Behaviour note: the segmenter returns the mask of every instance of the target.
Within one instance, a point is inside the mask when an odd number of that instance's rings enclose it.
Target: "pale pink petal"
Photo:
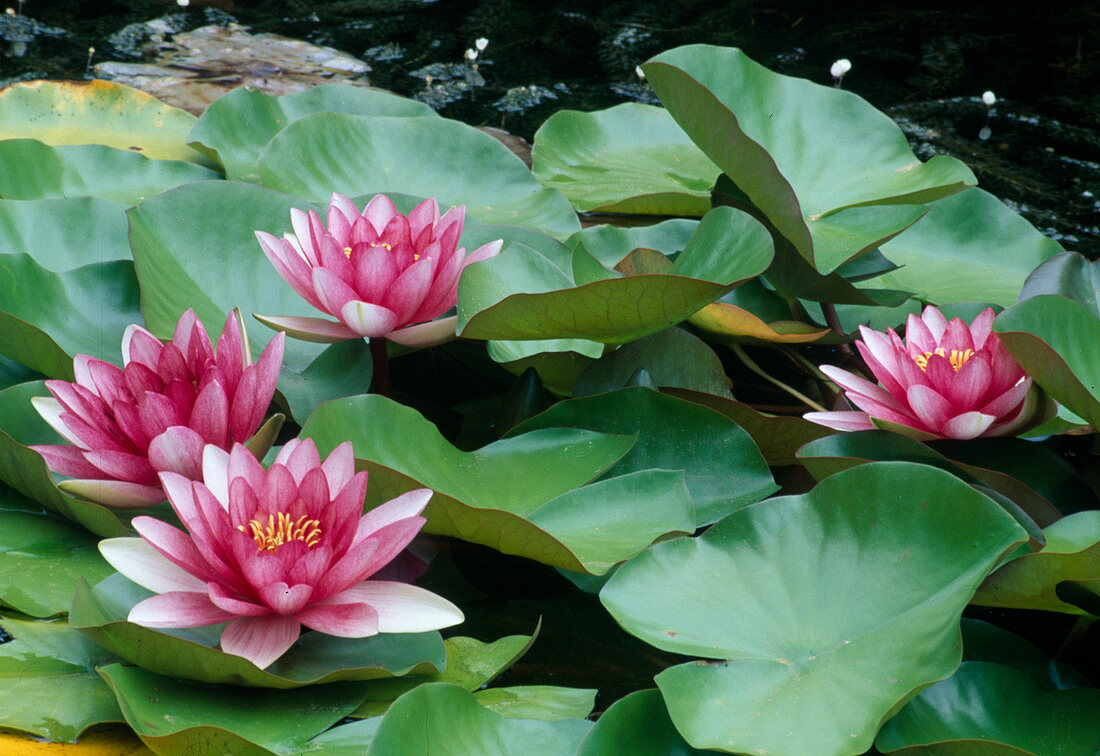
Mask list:
[[[226,466],[226,478],[231,481],[241,477],[253,491],[259,492],[263,486],[266,473],[261,463],[244,445],[237,443],[231,448]]]
[[[312,272],[314,288],[322,304],[322,309],[328,314],[338,316],[345,304],[358,298],[356,293],[349,284],[334,273],[324,268],[314,268]]]
[[[866,412],[846,411],[833,411],[831,412],[811,412],[802,415],[805,420],[837,430],[844,431],[852,431],[873,430],[875,426]]]
[[[122,481],[86,479],[70,479],[58,482],[58,488],[68,494],[112,508],[121,509],[141,509],[160,503],[165,497],[160,487]]]
[[[983,414],[976,411],[971,411],[953,417],[943,424],[939,431],[946,438],[961,440],[969,440],[978,437],[990,427],[996,418],[992,415]]]
[[[923,320],[913,314],[909,314],[906,325],[905,338],[910,354],[914,356],[914,349],[919,353],[933,352],[938,345],[938,340]],[[932,309],[927,307],[926,313]],[[946,320],[943,327],[946,328]]]
[[[280,455],[282,459],[277,459],[276,463],[284,465],[291,474],[295,482],[300,484],[307,473],[314,469],[320,468],[321,462],[319,454],[313,439],[305,438],[291,448],[289,452]]]
[[[159,473],[159,480],[166,496],[180,520],[192,531],[191,523],[199,517],[198,507],[194,499],[192,480],[174,472],[168,471]]]
[[[434,493],[431,489],[424,488],[410,491],[403,494],[374,508],[361,517],[357,530],[356,542],[393,523],[405,519],[419,516],[426,506]]]
[[[106,539],[99,542],[99,550],[106,561],[120,573],[135,583],[151,591],[158,593],[178,591],[193,591],[206,592],[205,583],[164,556],[142,538],[123,537]]]
[[[457,316],[453,316],[446,318],[412,325],[389,332],[386,337],[396,343],[413,348],[421,348],[438,345],[452,341],[457,338],[456,332]]]
[[[202,459],[205,440],[199,433],[185,426],[174,426],[169,428],[150,442],[148,450],[149,463],[158,472],[170,471],[181,475],[191,480],[202,480]]]
[[[354,223],[360,216],[360,212],[354,202],[348,196],[335,192],[331,196],[330,200],[329,211],[330,233],[331,231],[331,223],[333,216],[333,210],[338,210],[349,225]]]
[[[974,319],[969,328],[973,343],[973,347],[976,351],[984,348],[987,340],[992,331],[992,325],[995,318],[995,314],[992,308],[986,308]]]
[[[374,338],[385,336],[397,327],[398,321],[396,314],[387,308],[365,302],[353,300],[347,303],[339,312],[339,316],[342,322],[356,334],[361,337]]]
[[[330,491],[338,492],[355,476],[355,461],[353,447],[351,441],[345,441],[336,447],[321,465],[327,479]]]
[[[950,356],[954,350],[961,354],[974,349],[974,345],[969,326],[959,318],[955,317],[949,322],[943,335],[939,341],[940,348],[944,349],[946,355]]]
[[[203,451],[202,467],[203,471],[203,483],[228,512],[228,476],[229,452],[213,445],[206,445]]]
[[[932,306],[928,306],[923,311],[920,319],[928,329],[936,345],[939,345],[948,326],[947,318],[936,308]]]
[[[354,287],[357,294],[356,299],[376,303],[381,302],[386,292],[399,273],[391,251],[381,246],[369,246],[363,245],[352,254],[355,262],[354,279]]]
[[[362,216],[367,218],[378,234],[382,233],[394,215],[398,214],[398,210],[390,198],[383,194],[379,194],[372,199],[367,205],[362,212]]]
[[[270,607],[243,598],[235,592],[231,591],[216,581],[211,581],[206,586],[211,602],[220,609],[237,616],[261,616],[272,614]]]
[[[178,320],[172,339],[172,342],[175,346],[183,355],[187,354],[190,341],[195,332],[195,326],[199,322],[196,314],[192,308],[189,308],[183,312]]]
[[[273,614],[261,617],[242,617],[231,622],[221,634],[221,647],[224,652],[246,658],[261,669],[266,668],[292,647],[300,634],[300,623],[296,618]]]
[[[293,207],[290,212],[292,228],[298,243],[298,249],[302,252],[303,258],[312,266],[320,263],[311,252],[313,245],[311,238],[311,227],[309,215],[306,211]]]
[[[269,608],[279,614],[288,615],[294,615],[304,608],[313,594],[313,587],[305,584],[290,585],[281,581],[265,585],[259,588],[259,596]]]
[[[50,471],[62,475],[74,478],[88,478],[95,479],[100,477],[104,474],[100,469],[87,462],[82,451],[77,447],[69,445],[34,445],[29,447],[40,454],[44,459]]]
[[[40,416],[61,436],[75,446],[85,449],[89,448],[71,431],[61,418],[65,411],[61,404],[56,398],[37,396],[31,398],[31,403]]]
[[[319,318],[292,316],[267,316],[253,313],[253,317],[271,328],[288,334],[292,337],[301,340],[322,343],[334,343],[362,337],[358,334],[342,323]]]
[[[140,536],[161,555],[201,582],[210,577],[210,566],[197,550],[193,541],[186,533],[163,521],[150,516],[139,516],[132,520],[131,525]],[[187,587],[182,585],[178,587],[165,588],[160,590],[198,590],[194,585]]]
[[[1032,385],[1032,379],[1029,377],[1024,379],[1008,390],[1004,392],[979,409],[984,413],[991,414],[998,417],[1005,416],[1019,405],[1025,398]]]
[[[379,550],[388,546],[379,540],[367,539],[353,545],[343,556],[333,562],[325,573],[315,584],[314,598],[319,601],[327,598],[364,579],[377,570],[379,565],[374,564],[374,559]]]
[[[414,633],[440,629],[460,623],[464,620],[464,614],[455,605],[443,598],[422,588],[404,583],[381,581],[366,581],[330,598],[328,602],[360,601],[369,605],[379,613],[379,632],[396,633]]]
[[[492,258],[499,254],[503,246],[503,240],[495,240],[479,247],[465,256],[463,263],[463,268],[473,264],[479,262]]]
[[[127,621],[146,627],[159,628],[182,628],[203,626],[222,623],[234,619],[235,615],[224,611],[215,606],[205,592],[173,591],[150,597],[137,604],[129,611]]]
[[[419,308],[427,295],[431,286],[434,272],[434,261],[426,258],[414,262],[396,278],[387,291],[381,304],[395,313],[399,325],[408,324],[415,313]]]
[[[124,368],[132,362],[139,363],[155,371],[163,346],[162,342],[147,330],[136,324],[132,324],[125,329],[122,342],[122,352]]]

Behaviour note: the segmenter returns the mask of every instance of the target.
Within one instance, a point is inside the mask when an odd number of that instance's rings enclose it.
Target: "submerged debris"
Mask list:
[[[533,84],[509,89],[502,97],[492,103],[493,107],[502,112],[515,113],[523,112],[548,100],[556,100],[557,96],[551,89]]]
[[[54,37],[67,36],[70,32],[61,28],[47,26],[26,15],[19,14],[9,8],[7,13],[0,15],[0,38],[9,43],[8,49],[6,54],[10,57],[22,57],[26,54],[29,44],[35,41],[38,37],[45,36]]]

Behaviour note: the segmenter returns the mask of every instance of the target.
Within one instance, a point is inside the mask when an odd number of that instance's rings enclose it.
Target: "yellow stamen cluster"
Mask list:
[[[309,548],[315,546],[322,537],[318,519],[309,519],[307,515],[303,515],[293,522],[288,514],[278,512],[278,516],[268,515],[266,528],[260,520],[252,519],[245,525],[238,525],[238,531],[250,532],[259,549],[275,553],[280,546],[293,540],[304,541]]]
[[[371,243],[371,247],[384,247],[388,250],[392,251],[392,246],[388,243]],[[352,252],[352,247],[347,246],[342,249],[346,257],[346,258],[350,259]]]
[[[952,350],[949,356],[946,353],[945,349],[941,347],[932,352],[928,352],[913,359],[922,371],[926,371],[928,360],[933,354],[941,356],[947,357],[955,372],[958,372],[961,368],[974,354],[974,349],[967,349],[964,351]]]

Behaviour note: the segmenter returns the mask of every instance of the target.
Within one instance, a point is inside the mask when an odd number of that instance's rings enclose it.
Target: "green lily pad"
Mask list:
[[[133,264],[125,260],[91,264],[63,273],[52,273],[26,254],[0,255],[0,353],[50,377],[73,380],[72,357],[81,352],[109,361],[120,359],[120,345],[127,325],[142,322],[138,304],[138,286]]]
[[[665,388],[665,393],[707,407],[724,415],[744,429],[751,437],[769,465],[779,466],[801,464],[795,455],[799,448],[813,440],[833,434],[831,430],[797,417],[775,415],[759,412],[748,405],[727,397],[681,388]]]
[[[1019,296],[1020,301],[1036,296],[1047,294],[1055,294],[1063,296],[1083,304],[1100,319],[1100,261],[1090,261],[1077,252],[1062,252],[1049,258],[1035,269],[1028,277]]]
[[[316,753],[325,756],[363,756],[370,743],[382,719],[381,715],[367,719],[364,719],[334,727],[321,734],[312,740],[309,745],[310,749],[309,753]]]
[[[513,374],[522,374],[527,368],[534,368],[547,388],[560,395],[570,395],[578,378],[589,365],[603,354],[604,345],[592,341],[578,339],[507,341],[495,340],[487,343],[487,354],[496,362]]]
[[[554,722],[566,719],[584,719],[593,712],[597,690],[544,685],[532,685],[484,689],[473,693],[475,700],[490,711],[510,718]]]
[[[748,434],[729,419],[709,409],[641,387],[631,387],[609,393],[564,401],[512,429],[508,435],[513,436],[542,428],[564,427],[579,428],[606,433],[637,435],[637,441],[625,457],[604,473],[604,479],[646,469],[683,470],[687,487],[694,503],[698,526],[709,525],[735,510],[761,500],[778,489],[763,458]]]
[[[639,552],[665,533],[693,531],[695,524],[692,504],[681,473],[656,470],[640,472],[584,486],[616,463],[633,446],[634,438],[566,428],[540,430],[496,442],[473,452],[461,452],[444,439],[434,425],[413,410],[376,394],[330,401],[320,406],[303,425],[301,436],[313,438],[323,455],[345,440],[352,440],[359,465],[370,471],[366,506],[371,507],[414,488],[427,487],[436,492],[425,511],[425,532],[455,536],[463,540],[579,572],[601,574]],[[386,433],[373,432],[383,426]]]
[[[910,291],[918,298],[930,304],[977,301],[1008,307],[1015,302],[1029,274],[1045,260],[1063,250],[1058,243],[1044,236],[1025,219],[1007,207],[993,195],[978,188],[973,188],[935,203],[927,214],[903,233],[883,244],[880,251],[899,268],[869,281],[867,285]]]
[[[0,109],[5,115],[0,130],[0,140],[27,138],[37,139],[49,145],[69,145],[100,144],[162,160],[182,160],[212,167],[214,163],[186,145],[187,136],[197,119],[185,111],[169,106],[145,93],[123,85],[102,80],[80,81],[40,81],[16,83],[0,90]]]
[[[658,250],[670,255],[685,248],[698,228],[698,221],[677,218],[646,226],[622,227],[604,224],[587,227],[569,237],[564,244],[571,250],[578,244],[583,244],[586,250],[603,265],[609,268],[613,267],[635,250],[639,248]]]
[[[625,103],[605,110],[589,113],[567,110],[556,112],[536,132],[532,149],[532,171],[544,186],[558,189],[579,211],[652,215],[703,216],[710,208],[710,191],[721,170],[694,145],[665,109],[636,103]]]
[[[140,154],[96,144],[50,146],[35,139],[0,140],[0,195],[6,199],[27,200],[89,196],[131,205],[185,183],[223,178],[220,173],[189,162],[151,159]]]
[[[100,505],[71,497],[59,490],[43,458],[27,446],[62,443],[63,439],[39,416],[30,401],[32,397],[49,395],[41,380],[12,386],[0,392],[0,480],[30,499],[76,523],[102,537],[127,536],[128,530],[116,513]],[[127,520],[137,512],[127,511]]]
[[[859,754],[868,749],[881,722],[919,689],[952,673],[961,658],[959,619],[975,588],[1003,554],[1026,539],[1026,534],[999,506],[947,473],[920,464],[889,462],[862,466],[827,478],[808,494],[774,499],[734,513],[699,536],[659,544],[619,569],[600,593],[603,603],[624,629],[663,650],[705,658],[660,672],[655,678],[677,729],[696,748],[778,754]]]
[[[964,662],[976,661],[992,663],[1012,667],[1028,675],[1034,684],[1046,690],[1059,690],[1090,686],[1082,674],[1064,662],[1053,660],[1024,638],[990,623],[965,617],[961,623],[963,639]]]
[[[1026,483],[999,469],[1025,468],[1032,463],[1033,452],[1042,464],[1049,457],[1028,442],[1011,439],[988,439],[993,443],[984,443],[987,454],[980,458],[985,467],[956,460],[919,441],[899,434],[881,430],[837,433],[807,443],[796,455],[818,481],[839,471],[872,461],[906,460],[937,467],[972,484],[982,483],[1006,496],[1039,525],[1047,525],[1059,519],[1062,514],[1047,499]],[[997,453],[1003,458],[1001,463],[994,463]],[[944,449],[958,448],[948,444]]]
[[[307,115],[320,112],[360,115],[411,116],[435,116],[435,111],[425,104],[379,90],[341,84],[330,84],[280,96],[273,96],[249,87],[240,87],[227,93],[209,106],[192,129],[189,136],[189,145],[223,165],[227,180],[257,183],[261,180],[258,165],[261,152],[271,139],[289,124]]]
[[[117,203],[91,197],[75,197],[67,199],[51,199],[32,201],[0,200],[0,254],[28,253],[41,267],[54,272],[63,272],[89,264],[131,259],[127,235],[125,208]]]
[[[443,210],[448,206],[464,204],[469,215],[486,223],[529,226],[562,238],[580,229],[573,207],[555,190],[542,188],[519,158],[498,140],[479,130],[448,118],[429,117],[367,116],[319,113],[300,118],[279,132],[262,152],[258,166],[264,186],[319,202],[327,202],[334,191],[353,196],[395,192],[424,197],[437,197]]]
[[[49,617],[67,613],[78,581],[82,577],[98,581],[114,571],[98,553],[98,538],[62,519],[48,514],[37,504],[0,484],[0,603],[33,617]]]
[[[7,357],[0,356],[0,390],[5,389],[18,384],[36,380],[43,378],[41,374]]]
[[[1024,369],[1048,393],[1096,428],[1100,428],[1100,360],[1095,359],[1095,345],[1100,343],[1100,319],[1085,305],[1058,295],[1041,295],[1024,300],[1001,313],[994,322],[994,331]]]
[[[469,338],[498,339],[535,339],[580,338],[607,343],[624,343],[661,330],[686,319],[709,302],[763,271],[772,258],[771,240],[764,228],[746,214],[727,208],[716,208],[703,218],[690,242],[666,273],[620,276],[605,271],[607,277],[577,286],[574,277],[536,251],[515,244],[496,257],[465,270],[458,290],[459,335]],[[573,255],[588,253],[580,246]]]
[[[643,65],[645,76],[673,117],[710,159],[729,176],[743,196],[823,275],[908,227],[924,212],[919,205],[953,194],[977,181],[961,161],[940,155],[922,164],[913,154],[903,133],[890,119],[853,93],[770,72],[736,49],[693,44],[662,53]]]
[[[601,393],[627,385],[640,370],[647,371],[655,386],[689,389],[724,396],[729,396],[729,382],[720,359],[713,349],[696,336],[681,328],[673,327],[625,344],[588,365],[575,382],[572,390],[575,395]]]
[[[93,587],[81,580],[74,597],[70,617],[72,625],[104,647],[148,671],[188,680],[264,688],[288,689],[333,682],[371,680],[405,675],[437,672],[444,665],[445,651],[439,632],[408,634],[383,633],[365,638],[339,638],[315,632],[304,634],[289,651],[263,671],[242,657],[225,653],[216,648],[223,625],[173,630],[152,629],[125,621],[130,609],[139,601],[153,594],[115,573]]]
[[[119,664],[111,664],[98,670],[114,692],[126,721],[150,749],[159,754],[216,753],[243,756],[302,753],[310,739],[342,719],[355,708],[363,694],[364,684],[347,682],[312,686],[289,691],[242,689],[225,686],[213,687],[177,680],[140,669]]]
[[[1006,753],[1036,756],[1051,754],[1091,756],[1100,742],[1100,690],[1081,688],[1069,690],[1043,690],[1022,671],[998,664],[974,661],[963,663],[953,676],[924,690],[883,727],[876,740],[876,747],[884,753],[921,754],[933,752],[947,756]]]
[[[555,722],[545,722],[528,719],[512,719],[493,712],[480,705],[472,694],[459,687],[445,683],[431,683],[419,687],[399,698],[381,720],[366,752],[368,756],[387,756],[400,753],[427,754],[444,747],[448,756],[483,756],[489,752],[497,756],[529,756],[535,746],[540,756],[571,756],[593,723],[582,719],[566,719]]]
[[[1080,581],[1100,578],[1100,511],[1090,510],[1069,515],[1044,529],[1045,546],[1038,552],[1021,556],[1005,564],[987,578],[975,594],[973,602],[979,605],[1047,610],[1073,614],[1087,614],[1084,610],[1061,599],[1057,593],[1058,584],[1065,581]]]
[[[674,726],[658,690],[650,689],[632,693],[616,702],[602,714],[596,724],[583,739],[576,756],[693,756],[713,751],[701,751],[690,746],[677,731]]]
[[[359,339],[327,345],[313,360],[300,369],[297,365],[284,365],[280,379],[280,390],[287,402],[291,415],[298,419],[306,418],[319,404],[332,398],[365,393],[369,390],[373,373],[373,365],[368,344],[365,340]]]
[[[9,615],[0,615],[0,625],[13,639],[0,645],[0,707],[4,711],[3,727],[31,733],[55,741],[74,742],[86,728],[100,723],[124,721],[118,705],[110,690],[96,674],[96,666],[116,662],[116,657],[97,646],[62,620],[47,622],[18,619]]]
[[[491,682],[523,655],[534,641],[536,636],[512,635],[490,643],[484,643],[473,638],[457,636],[445,640],[446,654],[446,666],[443,672],[423,675],[410,675],[398,678],[372,681],[368,687],[365,699],[350,716],[361,718],[379,716],[385,713],[396,698],[419,685],[428,682],[444,682],[454,684],[472,692]]]

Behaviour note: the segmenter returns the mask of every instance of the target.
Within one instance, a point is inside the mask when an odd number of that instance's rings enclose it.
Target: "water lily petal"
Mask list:
[[[996,418],[992,415],[984,414],[976,411],[972,411],[955,416],[944,423],[939,429],[943,436],[953,439],[966,440],[976,438],[986,431],[992,424]]]
[[[422,488],[407,492],[372,509],[363,515],[359,523],[356,542],[395,522],[418,516],[426,507],[434,492],[430,489]]]
[[[443,344],[457,339],[456,330],[457,316],[451,316],[446,318],[425,322],[392,331],[385,336],[396,343],[413,348],[421,348]]]
[[[278,614],[293,615],[302,610],[309,601],[313,593],[313,586],[303,584],[289,585],[285,582],[280,581],[262,586],[259,590],[260,597],[266,605]]]
[[[832,411],[828,412],[810,412],[803,415],[804,419],[836,430],[845,431],[873,430],[875,426],[867,412],[847,411]]]
[[[337,313],[343,323],[354,332],[360,336],[370,338],[384,337],[396,327],[398,319],[395,313],[385,307],[356,300],[350,301]]]
[[[328,600],[333,603],[348,600],[357,600],[368,604],[378,612],[379,632],[425,632],[455,625],[464,620],[464,615],[455,605],[443,598],[422,588],[404,583],[381,581],[365,581]]]
[[[157,472],[169,471],[174,472],[192,480],[202,479],[202,459],[205,440],[199,433],[186,426],[174,426],[169,428],[150,442],[148,450],[149,462]]]
[[[369,605],[360,601],[348,601],[346,602],[326,602],[316,603],[306,607],[297,613],[295,618],[308,627],[320,632],[339,637],[368,637],[379,633],[379,617],[377,611]]]
[[[926,428],[934,432],[942,427],[955,414],[950,403],[933,389],[922,385],[908,387],[907,396],[911,408]]]
[[[196,591],[205,592],[205,583],[160,553],[151,545],[141,538],[125,537],[105,539],[98,543],[99,551],[107,562],[116,570],[127,578],[148,590],[155,592]]]
[[[234,619],[235,615],[220,609],[213,604],[205,592],[174,591],[159,594],[140,601],[129,612],[127,620],[138,625],[155,628],[182,628],[203,626],[222,623]]]
[[[90,479],[71,479],[58,482],[58,488],[70,495],[117,509],[141,509],[160,503],[165,497],[160,487],[122,481]]]
[[[73,478],[97,478],[103,474],[98,468],[88,462],[79,448],[69,445],[33,445],[28,447],[39,453],[45,460],[48,468],[53,472]]]
[[[300,635],[300,622],[292,617],[273,614],[260,617],[243,617],[230,622],[221,635],[220,644],[224,652],[244,657],[261,669],[265,668],[277,659],[293,645]]]
[[[320,318],[297,316],[273,316],[254,314],[252,316],[262,323],[274,329],[288,334],[296,339],[318,343],[335,343],[360,338],[360,334],[350,329],[342,323]]]

